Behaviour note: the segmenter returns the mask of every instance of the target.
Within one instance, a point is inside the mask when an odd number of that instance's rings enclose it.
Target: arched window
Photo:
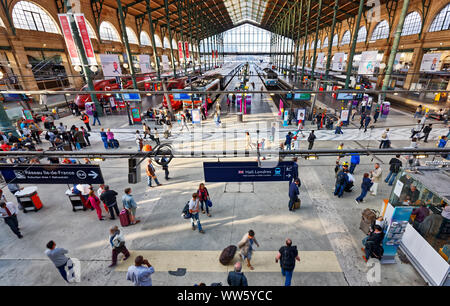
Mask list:
[[[166,49],[166,48],[170,49],[170,42],[168,38],[166,37],[164,37],[163,44],[164,48]]]
[[[38,6],[30,2],[26,1],[19,1],[14,7],[12,13],[12,17],[15,28],[27,30],[32,30],[53,33],[60,33],[57,25],[51,16],[46,12]]]
[[[329,41],[328,37],[327,36],[324,40],[324,42],[322,48],[324,48],[328,47]]]
[[[93,29],[89,22],[85,19],[87,28],[88,34],[91,39],[97,39],[97,37],[94,30]]]
[[[348,29],[344,34],[341,40],[340,46],[348,45],[350,42],[350,32]]]
[[[440,31],[449,30],[450,28],[450,4],[447,4],[435,17],[430,27],[429,32],[433,32]]]
[[[384,20],[377,24],[372,34],[371,41],[375,41],[380,39],[384,39],[389,37],[389,25],[387,21],[385,20]]]
[[[144,31],[141,31],[140,36],[140,44],[144,46],[151,46],[151,43],[149,35]]]
[[[367,37],[367,31],[365,26],[361,27],[358,31],[357,42],[365,42]]]
[[[135,33],[130,27],[126,27],[126,31],[128,39],[128,42],[132,44],[139,44],[137,37]]]
[[[338,46],[338,36],[336,33],[333,38],[333,42],[332,46]]]
[[[416,34],[420,33],[421,28],[422,24],[422,19],[419,13],[417,12],[412,12],[407,15],[404,21],[403,27],[402,31],[401,36],[404,36]]]
[[[101,41],[102,40],[114,41],[121,42],[120,37],[117,31],[111,23],[105,21],[100,24],[100,30],[99,32]]]
[[[155,47],[163,48],[162,42],[159,36],[155,34],[154,36],[155,42]]]

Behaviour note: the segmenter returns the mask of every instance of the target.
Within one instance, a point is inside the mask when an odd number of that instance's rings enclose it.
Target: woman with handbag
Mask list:
[[[201,183],[197,192],[198,194],[199,201],[201,204],[201,209],[203,214],[205,214],[205,212],[204,205],[206,208],[206,212],[208,217],[211,217],[211,214],[209,212],[209,206],[212,205],[212,204],[209,198],[209,193],[207,189],[203,183]]]

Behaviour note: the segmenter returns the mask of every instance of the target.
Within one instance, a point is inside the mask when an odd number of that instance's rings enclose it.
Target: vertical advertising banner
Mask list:
[[[168,56],[166,55],[162,55],[162,62],[163,70],[168,70],[170,69],[169,60]]]
[[[61,26],[64,38],[69,55],[73,66],[77,65],[81,65],[81,61],[78,54],[75,44],[72,31],[71,28],[69,19],[67,14],[58,14],[58,16]]]
[[[361,60],[359,64],[358,70],[358,74],[365,75],[373,75],[375,67],[377,67],[379,63],[378,63],[377,59],[378,51],[363,51],[361,55]]]
[[[74,14],[74,16],[77,26],[78,30],[80,34],[81,38],[84,48],[86,56],[88,61],[88,65],[97,65],[97,63],[94,52],[93,46],[90,39],[85,19],[84,14]]]
[[[439,62],[441,57],[441,53],[430,53],[428,54],[424,54],[422,60],[420,68],[421,73],[422,72],[428,72],[439,71]]]
[[[316,67],[322,69],[326,68],[324,66],[324,57],[325,59],[324,53],[319,53],[317,57]]]
[[[122,73],[119,58],[117,54],[101,54],[99,55],[102,67],[104,77],[117,77],[122,75]]]
[[[178,49],[179,61],[180,63],[183,58],[184,58],[183,53],[183,46],[181,41],[179,41],[178,44]]]
[[[153,71],[152,66],[151,68],[150,56],[146,54],[142,54],[140,55],[139,56],[139,64],[141,71],[141,73],[149,73]]]
[[[334,56],[334,58],[332,64],[332,70],[337,71],[343,71],[344,69],[344,61],[345,53],[336,53]]]
[[[201,123],[201,118],[200,109],[194,109],[191,111],[192,115],[192,123],[197,124]]]
[[[189,49],[189,45],[187,41],[184,42],[185,48],[186,59],[190,59]]]

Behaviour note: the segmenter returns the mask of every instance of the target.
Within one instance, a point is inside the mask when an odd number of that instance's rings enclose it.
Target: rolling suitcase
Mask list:
[[[301,201],[299,198],[298,200],[294,202],[293,210],[294,209],[299,209],[301,205]]]
[[[126,209],[124,209],[120,212],[119,216],[120,222],[122,227],[125,227],[129,225],[130,223],[128,212]]]
[[[120,145],[119,144],[118,140],[116,139],[113,140],[114,146],[115,148],[119,148]]]
[[[235,245],[230,245],[224,249],[220,255],[219,259],[220,263],[224,265],[228,265],[233,259],[235,255],[237,248]]]

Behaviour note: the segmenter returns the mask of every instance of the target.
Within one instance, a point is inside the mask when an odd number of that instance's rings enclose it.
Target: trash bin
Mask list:
[[[243,122],[243,113],[237,113],[237,121],[239,122]]]
[[[67,195],[72,206],[73,211],[74,213],[77,209],[80,210],[82,209],[84,212],[87,208],[87,206],[85,198],[80,194],[73,194],[71,190],[69,189],[68,189],[65,194]]]
[[[41,209],[43,205],[37,193],[37,187],[35,186],[30,186],[18,191],[14,194],[16,196],[18,203],[22,206],[24,214],[25,213],[26,213],[30,210],[32,210],[37,211]]]

